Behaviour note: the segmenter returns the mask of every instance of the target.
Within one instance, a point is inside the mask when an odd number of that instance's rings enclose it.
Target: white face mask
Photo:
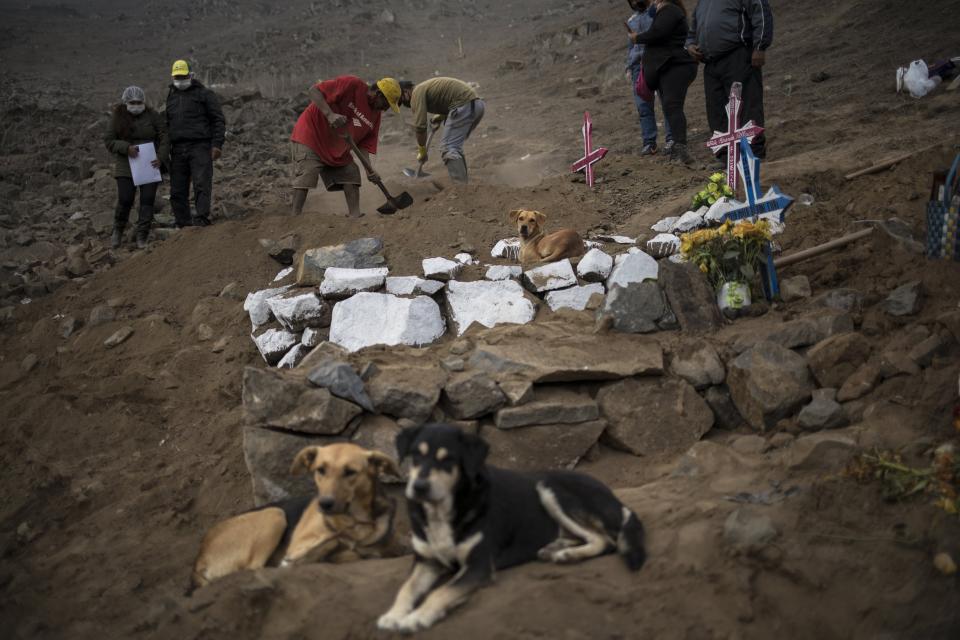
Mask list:
[[[141,114],[145,109],[145,105],[142,104],[138,105],[127,104],[126,107],[129,113],[136,115]]]
[[[192,83],[191,79],[187,79],[179,80],[173,80],[173,84],[177,89],[181,90],[185,90],[189,88]]]

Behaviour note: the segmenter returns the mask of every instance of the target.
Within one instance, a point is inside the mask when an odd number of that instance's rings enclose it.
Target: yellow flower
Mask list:
[[[699,266],[699,270],[703,273],[705,274],[708,272],[708,268],[706,264],[702,262]]]
[[[710,176],[709,180],[713,183],[719,183],[725,179],[724,173],[716,172]]]
[[[732,226],[733,226],[731,220],[726,220],[717,230],[720,235],[728,235]]]

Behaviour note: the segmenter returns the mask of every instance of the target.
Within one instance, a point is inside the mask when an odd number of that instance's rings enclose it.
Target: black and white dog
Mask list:
[[[415,562],[411,574],[400,589],[390,610],[378,619],[379,629],[409,632],[430,627],[492,578],[494,571],[538,559],[560,563],[575,562],[618,550],[631,570],[639,570],[645,561],[644,530],[636,515],[622,504],[604,484],[588,476],[572,472],[519,473],[485,465],[489,445],[479,437],[447,424],[405,428],[397,437],[398,458],[411,457],[412,467],[405,491],[411,523]]]

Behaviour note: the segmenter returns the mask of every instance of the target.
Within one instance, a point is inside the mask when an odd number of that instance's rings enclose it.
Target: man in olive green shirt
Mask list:
[[[441,144],[441,156],[452,180],[464,183],[468,182],[467,167],[463,151],[464,143],[482,119],[485,111],[485,103],[467,83],[454,78],[436,77],[417,84],[410,82],[401,82],[402,93],[400,104],[412,109],[418,147],[417,160],[422,163],[428,159],[426,145],[429,114],[433,114],[433,122],[446,121]]]

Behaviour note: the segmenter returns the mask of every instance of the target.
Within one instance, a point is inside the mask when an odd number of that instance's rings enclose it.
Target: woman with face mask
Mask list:
[[[119,248],[135,197],[137,188],[134,184],[128,158],[135,158],[139,153],[139,145],[151,142],[155,146],[157,158],[152,165],[158,169],[168,156],[169,148],[165,118],[145,104],[145,93],[140,87],[130,86],[123,91],[120,104],[114,107],[108,130],[104,138],[106,148],[115,156],[114,175],[117,181],[118,193],[111,244],[114,249]],[[153,217],[155,196],[160,182],[140,185],[139,215],[136,227],[136,240],[138,248],[145,249]]]

